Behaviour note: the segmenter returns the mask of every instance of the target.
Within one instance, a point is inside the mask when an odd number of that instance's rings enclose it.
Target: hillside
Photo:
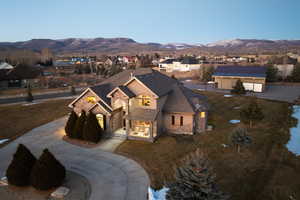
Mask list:
[[[137,53],[162,52],[166,52],[170,53],[175,51],[179,53],[193,53],[197,54],[202,53],[215,53],[219,54],[230,53],[234,54],[239,53],[274,53],[291,51],[300,53],[300,40],[268,40],[246,39],[225,40],[207,44],[206,45],[200,44],[172,43],[165,44],[155,43],[140,43],[128,38],[91,38],[87,39],[75,38],[69,38],[67,39],[54,40],[50,39],[33,39],[28,41],[16,42],[0,42],[0,50],[4,51],[8,49],[26,49],[34,51],[40,51],[44,48],[48,48],[57,53],[104,53],[109,54],[124,53],[128,53],[132,54]]]

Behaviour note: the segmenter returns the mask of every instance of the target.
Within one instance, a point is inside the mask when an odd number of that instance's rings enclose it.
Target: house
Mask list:
[[[96,116],[101,127],[108,133],[113,135],[126,137],[127,139],[153,141],[160,135],[165,132],[175,134],[187,134],[191,135],[196,133],[205,131],[206,129],[208,106],[205,97],[186,88],[178,81],[159,72],[148,68],[142,68],[135,70],[126,70],[107,79],[99,85],[86,89],[81,95],[68,105],[79,115],[82,111],[93,112]]]
[[[162,71],[170,72],[177,71],[186,71],[197,70],[201,68],[201,64],[199,63],[197,59],[190,57],[186,57],[182,59],[167,59],[159,63],[159,70]]]
[[[231,90],[236,84],[236,82],[239,78],[241,80],[246,90],[257,92],[263,92],[265,88],[266,78],[266,67],[258,66],[218,66],[216,70],[212,76],[216,84],[217,88],[222,89],[227,89]]]
[[[278,76],[283,79],[288,78],[286,77],[291,76],[294,69],[294,65],[292,64],[275,64],[274,67],[278,69]]]
[[[39,68],[26,66],[27,65],[19,65],[15,67],[8,69],[4,69],[0,70],[0,86],[1,88],[14,87],[25,87],[29,84],[34,87],[38,82],[38,78],[41,74],[41,70]]]

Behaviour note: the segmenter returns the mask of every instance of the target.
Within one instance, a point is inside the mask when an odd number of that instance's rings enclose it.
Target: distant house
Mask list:
[[[116,136],[126,137],[127,139],[138,140],[153,141],[164,132],[175,134],[192,134],[205,131],[206,129],[208,107],[207,102],[205,97],[186,88],[178,81],[159,72],[148,68],[142,68],[135,70],[126,70],[107,79],[99,85],[87,89],[69,105],[79,116],[82,111],[93,112],[96,116],[100,125],[106,132]]]
[[[294,65],[292,64],[275,64],[274,67],[278,69],[278,76],[284,79],[291,75],[294,69]]]
[[[14,87],[26,87],[29,83],[32,87],[33,86],[38,82],[38,76],[41,75],[41,70],[38,68],[20,65],[17,66],[11,69],[4,69],[0,70],[0,86],[1,88]]]
[[[266,78],[266,67],[258,66],[218,66],[216,70],[213,75],[213,78],[219,89],[226,89],[231,90],[236,85],[236,81],[239,79],[241,80],[246,90],[250,91],[259,92],[263,92],[265,88]]]
[[[167,59],[159,63],[159,70],[162,71],[170,72],[177,71],[186,71],[197,70],[201,68],[201,64],[199,63],[197,59],[190,57],[185,57],[187,58],[179,59]]]

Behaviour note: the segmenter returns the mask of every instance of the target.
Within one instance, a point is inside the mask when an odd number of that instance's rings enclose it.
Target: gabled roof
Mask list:
[[[213,75],[214,76],[232,76],[249,77],[266,77],[266,67],[260,66],[218,66],[216,70]]]
[[[192,113],[196,111],[200,108],[206,110],[208,107],[206,98],[202,95],[194,93],[194,92],[180,84],[176,84],[173,88],[172,92],[170,93],[163,109],[164,112],[188,112]]]
[[[120,86],[119,86],[114,89],[110,92],[108,93],[107,97],[111,97],[111,96],[114,92],[118,90],[120,91],[129,98],[131,98],[135,96],[135,94],[127,87],[122,85]]]

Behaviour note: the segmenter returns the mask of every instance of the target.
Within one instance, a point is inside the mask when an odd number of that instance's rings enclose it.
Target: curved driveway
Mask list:
[[[90,200],[140,200],[147,199],[147,191],[149,184],[149,179],[147,174],[143,168],[135,162],[125,157],[101,150],[101,147],[89,148],[84,148],[73,145],[66,142],[61,139],[64,133],[63,128],[67,118],[62,118],[39,127],[32,130],[26,134],[0,149],[0,177],[4,176],[6,169],[12,158],[13,153],[15,152],[18,144],[23,143],[38,157],[44,148],[48,148],[66,167],[69,170],[79,173],[88,179],[91,185],[91,193]]]

